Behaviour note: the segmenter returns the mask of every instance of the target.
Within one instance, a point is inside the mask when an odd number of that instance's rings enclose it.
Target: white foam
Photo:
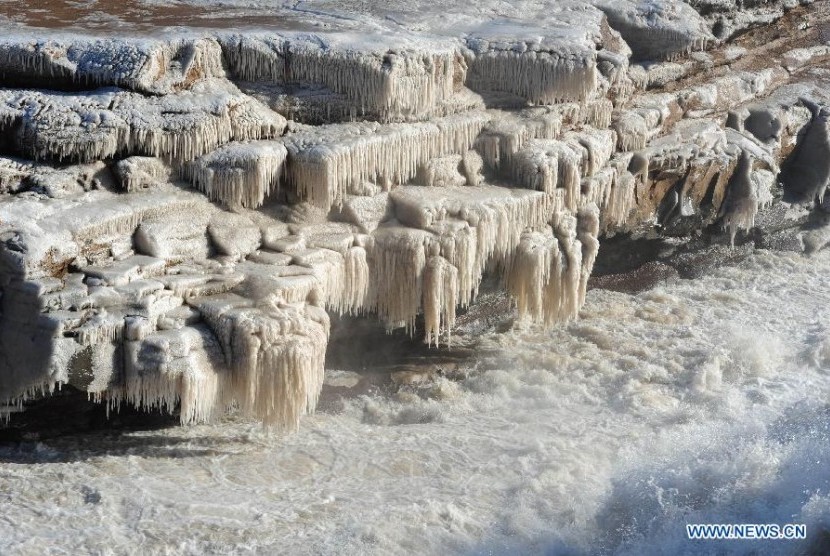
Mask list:
[[[465,379],[452,383],[441,377],[391,398],[380,395],[350,399],[302,421],[299,432],[284,438],[261,434],[257,425],[230,420],[218,425],[127,433],[121,437],[68,438],[0,450],[0,490],[0,551],[24,551],[54,543],[74,552],[146,550],[190,553],[246,547],[253,551],[389,554],[412,551],[430,554],[462,552],[529,553],[546,552],[644,554],[696,552],[703,546],[687,543],[684,526],[688,522],[806,523],[811,536],[830,523],[827,416],[826,346],[830,322],[821,310],[830,300],[824,279],[830,270],[830,254],[822,252],[809,259],[789,254],[758,253],[737,267],[720,267],[705,279],[679,281],[636,295],[590,290],[579,321],[547,331],[523,324],[504,334],[484,333]],[[728,552],[736,548],[784,554],[807,549],[805,542],[706,543],[705,547]],[[44,513],[51,519],[48,531],[41,525]],[[34,459],[39,465],[17,464]]]

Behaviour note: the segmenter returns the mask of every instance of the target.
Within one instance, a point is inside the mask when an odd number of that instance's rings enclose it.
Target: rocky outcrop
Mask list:
[[[452,5],[440,17],[418,2],[361,5],[359,24],[334,3],[321,2],[319,13],[301,15],[284,6],[284,14],[326,22],[327,30],[203,31],[166,39],[108,38],[73,32],[41,41],[34,32],[0,38],[0,400],[13,404],[66,383],[115,408],[124,403],[179,412],[182,423],[207,422],[230,407],[275,426],[291,428],[315,406],[322,382],[330,314],[364,315],[441,345],[450,343],[458,309],[474,303],[484,276],[493,276],[514,301],[521,317],[551,326],[578,316],[601,243],[605,237],[666,238],[816,251],[826,245],[824,194],[830,173],[827,119],[830,63],[829,8],[824,1],[784,13],[784,5],[745,8],[674,2],[646,8],[633,2],[524,2],[522,13],[503,13],[501,4]],[[763,23],[730,43],[718,40]],[[786,31],[770,41],[770,29]]]

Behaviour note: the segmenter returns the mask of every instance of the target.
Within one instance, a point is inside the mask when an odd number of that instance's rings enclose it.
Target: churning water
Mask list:
[[[636,295],[591,290],[579,321],[553,330],[524,327],[484,335],[463,379],[437,378],[407,394],[352,397],[303,421],[299,433],[279,438],[262,433],[259,426],[230,420],[219,425],[67,438],[32,445],[0,448],[0,554],[85,553],[246,553],[325,554],[568,553],[668,554],[722,552],[787,553],[820,549],[830,520],[830,252],[808,257],[759,251],[739,265],[721,268],[704,279],[673,282]],[[688,541],[685,523],[807,523],[807,541]]]

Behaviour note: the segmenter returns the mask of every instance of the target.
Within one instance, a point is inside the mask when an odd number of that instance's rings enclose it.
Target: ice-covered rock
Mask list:
[[[18,87],[42,87],[48,89],[76,89],[80,87],[114,86],[149,94],[167,94],[188,88],[199,79],[224,76],[221,47],[216,39],[210,38],[138,39],[67,35],[45,40],[21,34],[6,34],[0,41],[0,75],[4,83]]]
[[[300,89],[304,87],[321,87],[339,96],[343,112],[349,111],[352,116],[368,116],[386,121],[430,117],[463,83],[466,65],[452,41],[440,40],[423,41],[401,34],[375,33],[358,37],[351,33],[335,33],[312,35],[296,33],[230,35],[221,39],[225,56],[234,75],[247,82],[262,82]]]
[[[606,236],[667,238],[679,245],[701,236],[710,242],[747,242],[812,251],[828,245],[825,226],[830,76],[821,29],[794,23],[799,13],[783,15],[784,3],[576,0],[434,4],[425,0],[347,3],[321,0],[314,5],[268,5],[271,28],[220,30],[203,18],[204,28],[108,37],[102,32],[11,30],[0,39],[0,409],[65,382],[116,408],[120,403],[179,412],[182,423],[208,422],[231,407],[271,425],[292,429],[314,407],[322,385],[329,326],[328,313],[366,316],[423,336],[427,344],[450,344],[459,309],[471,305],[488,275],[511,295],[520,316],[549,326],[578,317],[600,244]],[[774,33],[748,31],[737,46],[718,42],[761,22],[774,26]],[[138,28],[158,31],[152,16]],[[211,2],[218,17],[232,8]]]
[[[128,192],[132,192],[151,188],[160,183],[168,182],[174,173],[164,160],[154,157],[132,156],[119,161],[115,166],[115,173],[119,180],[123,189]]]
[[[399,124],[347,124],[326,126],[312,131],[298,133],[287,138],[289,180],[300,198],[327,209],[333,205],[341,205],[348,189],[369,180],[380,184],[385,188],[405,183],[416,176],[420,166],[437,157],[468,151],[490,117],[485,113],[472,113],[438,119],[429,123]]]
[[[219,212],[212,217],[208,227],[208,233],[218,252],[224,255],[236,258],[241,258],[257,250],[261,244],[261,230],[251,219],[242,214]]]
[[[271,141],[255,141],[244,143],[229,143],[187,164],[186,169],[196,187],[205,193],[211,200],[220,202],[231,209],[243,208],[257,208],[262,205],[267,197],[276,190],[280,182],[287,153],[285,146],[281,142]]]
[[[234,92],[232,86],[225,86],[220,82],[218,91],[212,83],[204,83],[189,90],[158,97],[149,97],[117,89],[100,89],[84,93],[46,93],[38,91],[7,89],[0,90],[0,131],[10,133],[11,149],[33,159],[86,162],[133,154],[162,157],[177,161],[189,161],[233,140],[250,140],[279,136],[285,128],[285,119],[255,100]]]

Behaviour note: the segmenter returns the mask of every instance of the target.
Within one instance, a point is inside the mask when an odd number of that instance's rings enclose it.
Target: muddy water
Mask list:
[[[250,28],[296,30],[310,30],[318,27],[307,22],[303,22],[285,12],[265,6],[235,7],[230,4],[220,3],[212,5],[201,3],[153,2],[105,0],[32,0],[25,2],[14,0],[0,0],[0,27],[26,27],[44,29],[69,29],[99,33],[128,34],[152,32],[178,27],[213,29],[241,29]]]

